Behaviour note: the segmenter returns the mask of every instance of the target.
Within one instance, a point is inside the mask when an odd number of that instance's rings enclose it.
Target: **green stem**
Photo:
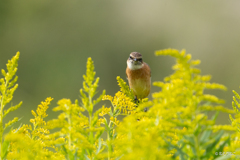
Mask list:
[[[90,107],[86,107],[90,109],[88,110],[89,116],[89,130],[90,128],[89,136],[89,140],[92,145],[94,144],[93,134],[92,129],[93,128],[92,123],[92,116],[93,118],[92,113],[93,109],[92,102],[92,97],[90,95],[90,91],[88,92],[89,106]],[[92,150],[89,150],[89,154],[91,155],[89,155],[91,158],[92,160]]]
[[[196,136],[194,136],[195,146],[195,148],[197,156],[197,160],[200,160],[199,145],[198,144],[198,137]]]
[[[69,130],[68,133],[68,138],[69,136],[68,141],[68,148],[70,152],[71,150],[71,142],[72,144],[71,139],[71,128],[72,130],[71,121],[71,117],[72,116],[68,115],[68,125],[69,123],[68,130]],[[71,156],[70,158],[68,153],[68,159],[71,159]]]
[[[109,128],[107,136],[108,148],[108,160],[112,159],[111,158],[112,152],[112,144],[111,146],[112,134],[111,136],[112,132],[111,134],[112,127],[111,123],[112,125],[111,119],[110,122],[108,126],[108,130]]]
[[[7,85],[8,85],[8,81],[6,81],[5,86],[4,94],[3,93],[2,96],[1,103],[0,114],[0,153],[2,153],[2,141],[3,139],[2,140],[3,134],[3,108],[6,106],[3,105],[4,97],[3,95],[7,94],[6,93]],[[0,160],[2,160],[1,154],[0,156]]]

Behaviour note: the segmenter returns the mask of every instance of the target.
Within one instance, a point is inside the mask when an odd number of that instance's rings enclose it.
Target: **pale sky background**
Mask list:
[[[240,76],[239,72],[240,65],[239,61],[240,55],[240,1],[236,0],[229,1],[217,0],[188,1],[184,0],[152,0],[148,1],[142,0],[115,1],[106,0],[93,2],[80,0],[58,1],[43,0],[39,1],[25,0],[0,1],[0,68],[4,68],[7,62],[17,51],[21,52],[19,63],[19,69],[17,73],[19,86],[14,96],[13,104],[17,104],[21,99],[24,103],[19,110],[11,113],[11,117],[23,115],[22,123],[27,123],[31,115],[31,109],[36,109],[38,104],[46,98],[50,96],[54,98],[49,113],[56,105],[57,101],[63,98],[69,98],[73,101],[80,96],[79,90],[82,86],[82,76],[85,72],[87,58],[91,56],[94,61],[97,74],[100,78],[99,94],[105,88],[107,94],[114,95],[119,89],[115,77],[120,76],[125,80],[126,61],[131,51],[139,51],[143,56],[143,60],[149,64],[152,70],[152,81],[162,81],[164,77],[172,73],[171,67],[174,62],[171,57],[155,57],[154,52],[161,49],[174,48],[179,50],[186,49],[187,53],[191,53],[193,59],[200,59],[202,63],[199,67],[203,74],[212,74],[212,82],[223,84],[228,87],[228,91],[218,91],[210,92],[226,100],[225,106],[231,108],[233,89],[240,93]],[[229,123],[228,115],[220,115],[223,123]],[[153,87],[152,92],[159,90]]]

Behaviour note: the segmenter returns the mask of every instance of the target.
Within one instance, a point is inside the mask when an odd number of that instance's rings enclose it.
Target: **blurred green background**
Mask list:
[[[210,92],[226,100],[225,106],[231,108],[232,93],[233,89],[239,92],[240,80],[239,70],[240,66],[239,60],[240,40],[240,1],[236,0],[229,1],[217,0],[188,1],[184,0],[164,0],[160,1],[154,0],[141,0],[117,1],[111,0],[93,1],[71,0],[65,1],[43,0],[39,1],[27,0],[0,1],[0,68],[5,68],[7,62],[17,51],[21,52],[17,74],[19,87],[15,93],[13,104],[23,101],[21,108],[10,114],[8,118],[15,116],[22,117],[21,123],[28,123],[31,116],[31,110],[36,109],[38,104],[50,95],[54,99],[48,112],[52,116],[51,110],[61,98],[69,98],[73,101],[79,97],[79,90],[82,86],[82,76],[85,72],[87,57],[93,57],[97,74],[100,78],[99,94],[105,88],[107,94],[114,95],[119,89],[116,80],[117,75],[125,79],[126,61],[131,51],[137,51],[142,53],[145,62],[149,64],[152,70],[152,81],[160,80],[172,73],[171,67],[174,61],[171,57],[155,57],[154,51],[168,48],[183,49],[192,54],[192,58],[201,60],[200,68],[203,74],[212,74],[212,81],[227,85],[228,91],[216,91]],[[229,123],[228,114],[220,116],[221,123]],[[152,92],[157,91],[158,88],[153,87]],[[103,102],[108,105],[108,102]]]

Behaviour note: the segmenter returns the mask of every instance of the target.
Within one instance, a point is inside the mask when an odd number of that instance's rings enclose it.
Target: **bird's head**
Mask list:
[[[142,55],[140,53],[136,52],[132,52],[129,57],[127,61],[127,66],[132,70],[134,70],[142,68],[143,64]]]

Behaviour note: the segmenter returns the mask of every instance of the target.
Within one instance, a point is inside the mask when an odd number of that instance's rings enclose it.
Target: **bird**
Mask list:
[[[151,70],[148,64],[144,62],[143,63],[142,55],[138,52],[131,52],[129,57],[127,60],[127,64],[126,73],[130,89],[131,89],[135,97],[135,100],[138,100],[146,98],[149,95],[151,87]]]

